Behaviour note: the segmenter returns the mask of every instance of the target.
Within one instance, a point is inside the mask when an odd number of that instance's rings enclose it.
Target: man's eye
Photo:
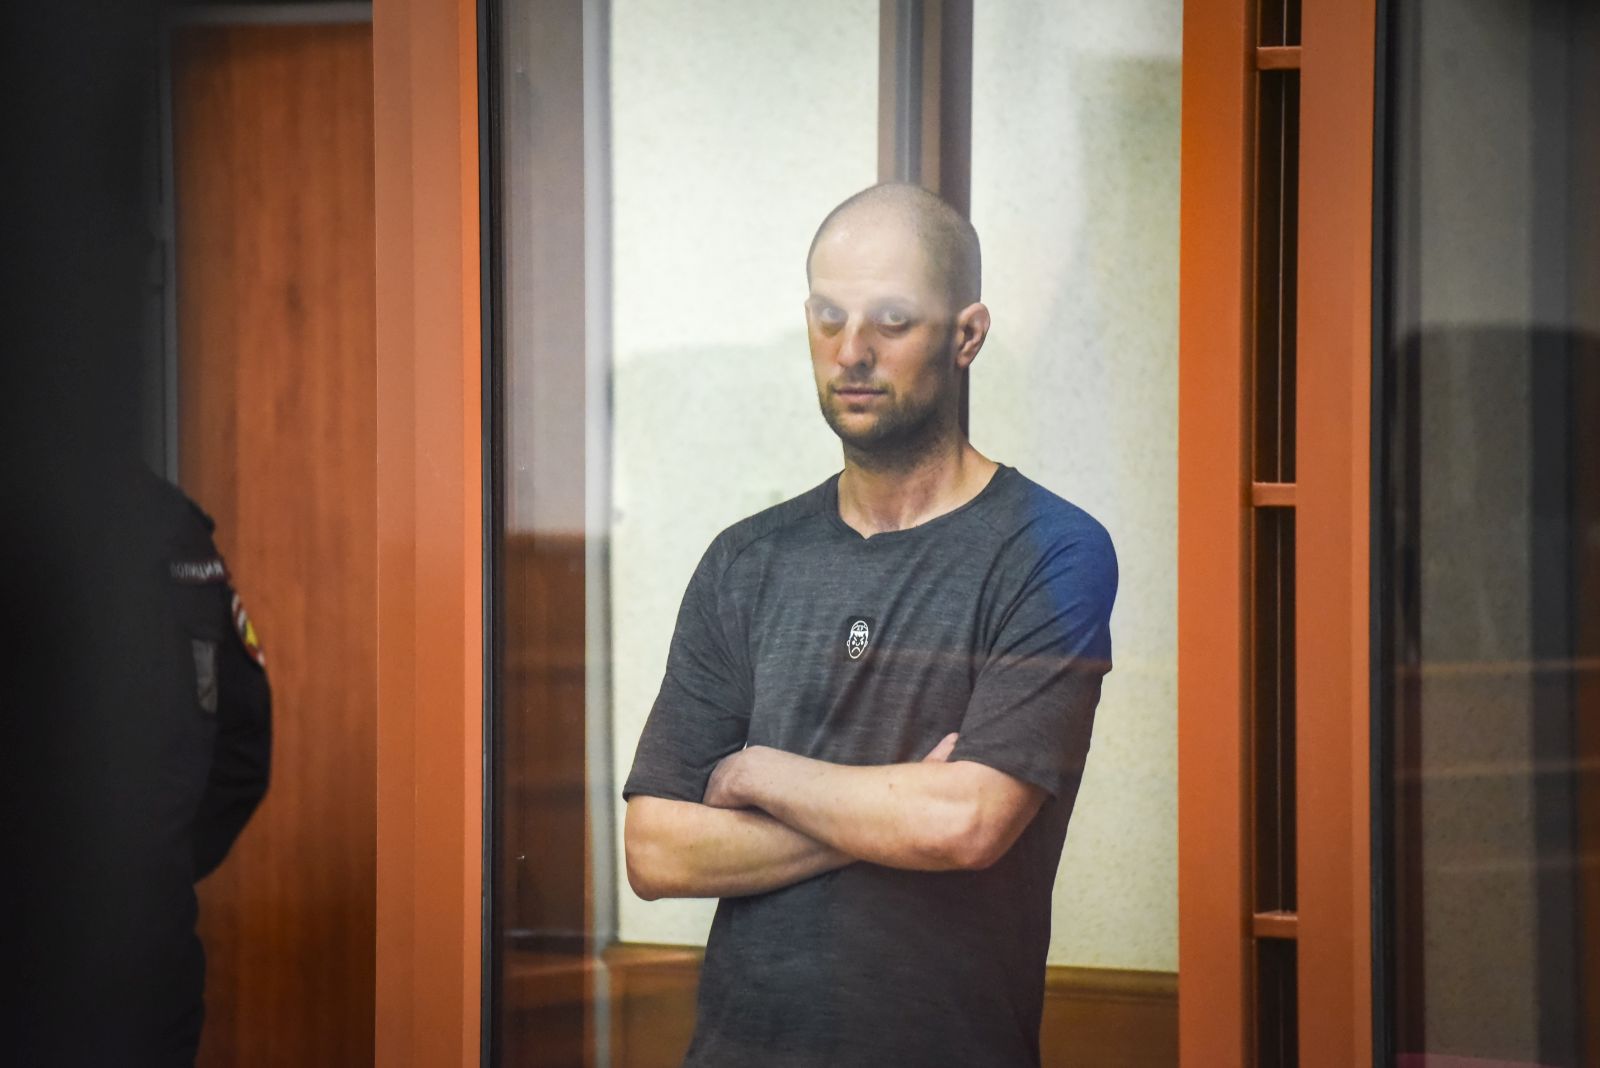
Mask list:
[[[893,311],[886,311],[880,313],[876,318],[878,324],[881,328],[893,330],[903,329],[909,325],[910,321],[909,317],[901,312]]]
[[[814,314],[820,323],[827,326],[842,326],[846,317],[840,309],[832,307],[817,308]]]

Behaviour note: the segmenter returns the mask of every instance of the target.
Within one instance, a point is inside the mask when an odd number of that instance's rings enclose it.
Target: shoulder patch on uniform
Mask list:
[[[198,585],[222,583],[228,581],[228,571],[223,560],[219,555],[196,559],[176,560],[169,562],[169,574],[175,581],[186,584]]]
[[[231,602],[231,614],[236,632],[247,653],[258,666],[265,668],[265,658],[264,651],[251,621],[246,613],[240,597],[235,592]]]

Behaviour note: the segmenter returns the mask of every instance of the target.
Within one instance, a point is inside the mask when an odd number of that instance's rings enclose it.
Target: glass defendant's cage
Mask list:
[[[1176,1058],[1175,593],[1177,203],[1180,6],[1167,0],[1080,9],[1025,3],[834,1],[801,5],[624,1],[544,4],[504,0],[487,5],[492,338],[493,570],[491,784],[486,1038],[496,1064],[675,1066],[690,1039],[698,963],[714,901],[640,901],[622,876],[620,787],[660,677],[679,599],[700,552],[728,524],[815,485],[840,467],[839,446],[817,415],[804,334],[805,254],[814,229],[832,205],[883,177],[921,182],[970,214],[984,242],[985,296],[997,323],[969,385],[968,416],[975,445],[1101,517],[1116,539],[1124,580],[1115,620],[1118,665],[1104,688],[1092,756],[1056,886],[1044,1042],[1080,1064]]]

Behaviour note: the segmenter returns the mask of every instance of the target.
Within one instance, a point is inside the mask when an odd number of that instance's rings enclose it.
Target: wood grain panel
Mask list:
[[[1055,967],[1047,970],[1043,1019],[1041,1029],[1041,1062],[1051,1068],[1073,1068],[1115,1065],[1119,1068],[1175,1068],[1178,1064],[1178,979],[1176,974],[1106,969]]]
[[[369,26],[209,27],[178,30],[173,49],[174,164],[177,211],[181,482],[218,519],[218,541],[266,647],[275,703],[274,768],[269,794],[228,861],[201,886],[201,927],[209,958],[203,1065],[371,1064],[373,1048],[376,685],[375,372],[372,65]]]

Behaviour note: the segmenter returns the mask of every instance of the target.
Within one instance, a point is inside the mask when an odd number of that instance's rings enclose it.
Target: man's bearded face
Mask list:
[[[905,451],[954,429],[959,381],[953,360],[957,341],[947,285],[939,284],[912,229],[892,219],[841,219],[819,242],[811,260],[811,293],[806,304],[809,343],[821,410],[826,422],[848,447],[865,453]]]

